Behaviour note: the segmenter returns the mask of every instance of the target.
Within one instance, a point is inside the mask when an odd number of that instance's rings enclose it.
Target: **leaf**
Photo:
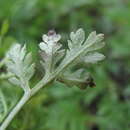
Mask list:
[[[27,81],[31,79],[31,78],[34,74],[35,70],[35,64],[34,63],[29,67],[28,68],[25,73],[25,80],[27,80]]]
[[[82,38],[78,44],[75,44],[75,43],[74,39],[70,42],[69,40],[69,44],[73,47],[68,49],[70,50],[67,50],[66,56],[65,57],[61,63],[58,70],[57,71],[58,74],[60,71],[64,71],[68,65],[72,65],[73,62],[77,62],[75,61],[80,59],[77,59],[81,57],[80,56],[84,57],[85,56],[89,53],[88,52],[102,48],[104,44],[102,44],[103,42],[102,43],[103,38],[103,34],[100,34],[96,35],[96,32],[94,32],[90,33],[90,34],[85,42],[83,43],[81,42],[85,39],[82,37]],[[75,36],[77,36],[76,39],[79,37],[81,37],[79,32],[81,32],[81,34],[83,33],[80,28],[76,33],[77,34],[79,34]],[[74,38],[74,36],[72,37]]]
[[[55,69],[58,62],[63,58],[65,54],[65,50],[62,49],[62,50],[56,52],[53,58],[53,69]]]
[[[73,42],[78,44],[79,43],[83,44],[82,43],[85,39],[85,34],[83,30],[84,29],[79,28],[81,29],[78,29],[76,33],[72,32],[71,31],[70,37],[72,41]]]
[[[27,55],[26,46],[25,44],[23,47],[19,44],[14,44],[7,53],[7,55],[8,61],[6,62],[7,70],[15,75],[13,76],[15,77],[10,78],[9,81],[14,84],[16,85],[20,85],[24,90],[28,89],[28,83],[31,78],[33,75],[35,70],[34,67],[35,69],[35,64],[32,64],[32,57],[31,53],[28,53]]]
[[[46,53],[50,53],[51,51],[49,47],[46,43],[42,42],[39,44],[39,46],[41,49],[42,50],[46,52]]]
[[[20,76],[20,72],[18,67],[11,61],[7,61],[6,66],[8,66],[7,71],[12,73],[16,75],[16,76]]]
[[[103,47],[104,46],[104,42],[102,42],[104,38],[104,36],[103,34],[99,34],[97,35],[95,31],[91,33],[90,34],[86,40],[85,39],[85,34],[83,30],[84,29],[78,29],[75,34],[73,31],[70,35],[70,40],[68,40],[68,45],[69,49],[68,49],[64,59],[63,59],[55,73],[56,74],[60,73],[61,74],[66,72],[67,68],[71,67],[71,70],[73,66],[79,63],[81,64],[83,63],[83,59],[85,59],[85,62],[88,63],[95,63],[104,59],[105,57],[101,54],[93,51],[97,50]],[[71,74],[67,75],[66,74],[59,77],[59,78],[63,78],[61,80],[67,84],[73,84],[73,83],[80,87],[81,86],[85,84],[89,84],[89,82],[86,82],[86,79],[90,78],[87,76],[87,78],[85,79],[78,77],[78,78],[74,75],[70,73]],[[75,75],[77,73],[76,71]],[[92,83],[93,85],[95,84],[93,83]]]
[[[20,52],[19,57],[21,61],[23,60],[26,54],[26,45],[24,45],[21,49],[20,47]]]
[[[29,67],[29,66],[32,62],[32,55],[33,54],[29,53],[25,56],[23,63],[23,67],[24,65],[25,69]]]
[[[4,72],[0,74],[0,80],[7,79],[14,76],[13,74],[9,72],[7,73]]]
[[[19,86],[20,84],[19,78],[18,80],[16,77],[11,77],[13,78],[9,78],[9,81],[13,84]]]
[[[90,82],[90,78],[91,78],[88,72],[87,72],[83,69],[79,69],[74,72],[68,71],[70,72],[66,72],[60,75],[57,80],[71,87],[76,86],[82,89],[84,89],[88,87]]]
[[[92,52],[94,53],[90,53],[86,56],[84,58],[85,63],[97,63],[97,62],[102,60],[106,57],[102,54],[97,52]]]
[[[41,61],[43,68],[44,66],[45,73],[46,75],[50,75],[53,71],[54,72],[56,65],[59,61],[64,56],[65,52],[64,50],[60,50],[60,48],[63,46],[59,43],[57,42],[59,41],[61,37],[58,33],[57,35],[56,32],[52,30],[51,29],[48,33],[48,35],[45,35],[45,34],[42,36],[43,42],[40,43],[39,46],[41,50],[40,53],[43,61]]]

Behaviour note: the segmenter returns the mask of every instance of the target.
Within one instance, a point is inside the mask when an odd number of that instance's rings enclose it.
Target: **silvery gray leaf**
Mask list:
[[[89,52],[100,49],[101,48],[105,45],[104,44],[102,41],[103,41],[103,36],[105,35],[101,34],[96,35],[96,32],[95,31],[89,34],[88,38],[87,38],[85,42],[84,39],[85,39],[84,36],[85,35],[83,30],[81,29],[80,29],[75,32],[77,33],[72,32],[70,35],[70,39],[72,40],[68,40],[68,43],[69,49],[67,50],[65,58],[63,60],[60,65],[60,68],[64,68],[63,72],[66,68],[66,67],[71,66],[74,62],[74,65],[77,61],[78,63],[80,58],[81,59],[80,57],[83,57],[87,55],[88,53]],[[81,39],[77,41],[80,43],[76,44],[75,45],[75,40],[73,39]],[[84,44],[83,42],[84,40]]]
[[[24,75],[25,75],[24,79],[28,81],[31,79],[34,74],[35,70],[35,64],[33,62],[33,64],[29,66],[27,70],[26,70]]]
[[[24,91],[25,89],[26,91],[26,87],[25,85],[28,84],[28,82],[33,75],[34,73],[34,66],[36,65],[32,64],[32,58],[31,53],[27,53],[26,49],[26,45],[23,46],[23,47],[19,44],[14,44],[7,53],[7,55],[8,61],[6,62],[7,70],[15,75],[13,76],[15,77],[13,77],[9,79],[13,84],[20,85],[20,87],[23,83],[24,85]],[[27,89],[28,89],[28,85],[27,85]]]
[[[32,62],[32,54],[30,53],[28,53],[25,57],[23,61],[23,64],[24,68],[25,68],[29,67]]]
[[[73,43],[78,44],[82,44],[85,39],[85,33],[83,29],[81,28],[77,30],[76,33],[72,32],[70,33],[70,37]]]
[[[97,52],[92,52],[94,53],[90,53],[86,56],[84,58],[85,63],[97,63],[97,62],[102,60],[106,57],[102,54]]]
[[[19,79],[15,78],[17,77],[14,77],[7,79],[10,80],[8,81],[15,85],[20,86],[20,82]]]
[[[49,31],[47,35],[44,34],[42,38],[43,40],[44,41],[40,43],[39,46],[41,50],[40,52],[43,62],[41,60],[42,66],[43,66],[46,73],[45,74],[49,73],[47,74],[49,74],[53,72],[55,68],[56,63],[60,60],[63,55],[63,52],[60,52],[61,50],[62,45],[59,42],[59,41],[61,37],[58,33],[57,35],[55,31]]]
[[[84,69],[80,69],[74,72],[70,72],[72,71],[69,72],[66,72],[64,73],[60,76],[59,76],[57,80],[65,84],[70,87],[76,86],[82,89],[85,89],[89,84],[88,85],[89,81],[88,83],[89,76],[90,78],[88,71],[87,73]]]
[[[83,73],[83,69],[81,68],[79,70],[72,73],[72,72],[68,74],[67,75],[66,71],[74,69],[77,64],[79,67],[87,67],[83,65],[84,61],[84,57],[86,63],[95,63],[104,59],[105,58],[104,55],[100,54],[101,53],[93,52],[93,51],[97,50],[103,47],[104,45],[103,38],[104,40],[104,35],[102,34],[96,34],[96,32],[95,31],[89,34],[88,38],[85,41],[85,34],[83,30],[81,29],[80,29],[75,32],[77,33],[72,32],[70,35],[70,40],[68,40],[68,48],[69,48],[66,52],[65,58],[63,60],[60,64],[59,67],[56,72],[61,74],[61,75],[59,75],[59,79],[63,82],[70,85],[74,84],[80,87],[89,84],[88,80],[90,78],[88,74],[89,73]],[[94,85],[93,81],[92,84],[89,86]]]

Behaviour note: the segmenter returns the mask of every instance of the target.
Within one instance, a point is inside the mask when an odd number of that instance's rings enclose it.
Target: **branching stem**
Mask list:
[[[56,35],[56,33],[49,32],[49,34],[47,35],[43,35],[43,41],[45,42],[41,42],[39,45],[42,51],[44,51],[45,54],[43,56],[45,62],[47,62],[46,66],[45,65],[46,72],[44,77],[31,89],[28,83],[28,82],[34,72],[34,67],[29,64],[31,63],[27,61],[31,58],[27,56],[25,58],[26,52],[24,49],[27,47],[20,48],[22,47],[18,44],[15,45],[12,49],[8,55],[9,57],[13,59],[11,60],[20,63],[22,62],[22,65],[20,64],[15,70],[15,67],[12,71],[12,65],[8,64],[7,66],[17,77],[21,78],[21,75],[19,77],[19,73],[16,72],[19,70],[22,70],[20,69],[19,68],[19,66],[25,65],[26,67],[23,66],[23,68],[21,68],[25,71],[20,71],[20,75],[21,73],[24,75],[22,78],[27,78],[27,83],[22,80],[20,81],[24,84],[21,85],[21,88],[23,88],[25,92],[23,96],[16,106],[13,109],[8,115],[6,119],[5,119],[0,127],[0,130],[5,130],[8,126],[12,120],[15,116],[29,99],[35,94],[42,88],[46,86],[58,77],[58,75],[62,72],[72,63],[83,54],[84,56],[88,52],[97,50],[103,47],[104,44],[102,43],[103,37],[103,35],[102,34],[96,35],[96,32],[92,32],[89,36],[87,40],[82,44],[85,38],[84,37],[84,31],[81,29],[79,29],[76,33],[72,32],[70,36],[71,37],[71,41],[69,45],[69,49],[66,54],[66,55],[62,61],[59,66],[56,70],[52,70],[52,65],[53,67],[52,61],[52,57],[47,61],[48,55],[50,55],[50,53],[52,53],[53,48],[55,51],[61,48],[57,45],[56,44],[60,39],[60,35]],[[4,59],[0,64],[0,66],[1,68],[7,59]],[[96,61],[100,60],[99,54],[96,58]],[[17,66],[18,65],[13,62],[11,62],[13,65],[17,67]],[[75,47],[73,46],[77,46],[79,48],[75,50]],[[25,77],[26,74],[27,76],[29,72],[30,75],[29,76]],[[95,57],[91,60],[95,61]],[[16,56],[17,54],[19,57],[18,59]],[[14,83],[18,80],[16,79],[15,79]],[[27,67],[27,66],[31,66],[29,67]],[[29,80],[28,77],[29,77],[30,77]],[[77,44],[78,42],[78,46]],[[27,74],[26,72],[27,70]]]

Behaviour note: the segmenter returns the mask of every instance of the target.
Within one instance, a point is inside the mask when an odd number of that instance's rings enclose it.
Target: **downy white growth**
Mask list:
[[[95,51],[103,47],[105,44],[105,43],[101,41],[104,39],[103,34],[100,34],[96,35],[96,32],[92,32],[88,37],[89,38],[85,39],[85,33],[82,28],[75,32],[77,33],[71,32],[70,36],[70,40],[68,40],[68,45],[69,49],[68,49],[64,59],[63,60],[60,65],[59,68],[61,67],[62,68],[61,74],[58,77],[59,81],[61,81],[72,87],[72,86],[76,85],[76,86],[81,88],[85,88],[89,85],[91,77],[87,71],[86,73],[86,68],[80,68],[74,72],[71,71],[75,65],[80,64],[86,63],[85,64],[91,63],[95,63],[104,59],[105,57],[105,56]],[[71,68],[67,71],[69,72],[62,73],[64,71],[66,71],[66,68]],[[78,73],[78,77],[77,75]]]
[[[75,70],[73,73],[71,70],[69,70],[65,72],[59,76],[58,81],[59,81],[65,84],[70,87],[76,86],[80,88],[80,89],[84,89],[89,85],[90,81],[90,76],[88,72],[87,72],[83,69],[77,69],[79,70]]]
[[[54,75],[54,79],[58,80],[68,85],[73,86],[75,85],[81,88],[86,86],[87,87],[90,76],[88,72],[87,73],[86,68],[79,68],[74,72],[70,71],[78,64],[85,64],[96,63],[102,60],[106,57],[104,55],[94,51],[96,51],[104,46],[104,42],[102,42],[103,38],[103,34],[100,34],[96,35],[96,32],[91,32],[87,39],[85,39],[85,33],[82,29],[78,29],[75,33],[71,32],[70,36],[70,40],[68,40],[68,48],[65,54],[64,49],[61,49],[62,45],[58,42],[61,38],[61,36],[54,31],[53,30],[49,31],[47,35],[44,34],[42,37],[43,41],[39,44],[41,56],[42,58],[41,64],[42,64],[44,68],[45,74],[44,76],[48,77]],[[31,54],[30,53],[26,54],[26,46],[22,47],[21,46],[20,44],[15,44],[9,51],[6,56],[10,59],[7,63],[8,71],[9,71],[15,75],[15,76],[9,79],[13,84],[20,85],[24,90],[29,89],[29,87],[28,82],[33,75],[34,73],[34,64],[30,63],[32,62]],[[60,61],[59,65],[56,64]],[[62,59],[61,61],[59,60]]]
[[[62,45],[58,42],[61,38],[61,36],[54,31],[49,31],[47,35],[43,35],[42,37],[43,41],[39,45],[40,49],[40,53],[42,58],[41,64],[43,65],[44,69],[44,73],[43,77],[33,88],[29,86],[29,81],[33,75],[35,71],[34,65],[35,67],[35,65],[32,61],[31,53],[27,53],[26,50],[26,46],[23,46],[23,47],[19,44],[14,44],[9,51],[8,50],[7,57],[8,61],[6,63],[7,69],[12,75],[12,77],[8,79],[10,80],[9,81],[16,85],[20,86],[24,91],[24,95],[18,103],[14,108],[9,114],[0,127],[0,130],[5,130],[11,121],[18,112],[29,99],[43,87],[50,83],[54,80],[58,80],[60,82],[64,83],[69,86],[76,86],[82,89],[86,88],[88,86],[92,87],[95,85],[92,78],[86,70],[86,65],[92,63],[96,63],[104,59],[104,55],[97,52],[96,51],[101,48],[105,45],[103,41],[104,37],[103,33],[98,35],[94,32],[90,33],[90,34],[86,40],[85,36],[85,32],[81,29],[79,29],[75,32],[71,32],[70,36],[70,40],[68,40],[68,49],[62,49]],[[86,64],[83,67],[82,64]]]
[[[52,30],[48,32],[48,35],[45,35],[45,34],[42,36],[43,42],[40,43],[39,46],[41,50],[41,53],[40,51],[43,61],[41,61],[41,63],[43,66],[45,70],[46,74],[50,74],[50,73],[54,72],[55,66],[56,64],[64,54],[64,50],[60,51],[62,50],[59,51],[59,50],[62,46],[59,42],[59,41],[61,38],[62,37],[58,34],[55,34],[57,33],[53,30]]]
[[[30,89],[29,87],[29,83],[28,83],[31,78],[32,77],[34,73],[34,69],[35,65],[36,64],[32,63],[32,58],[31,53],[26,54],[26,45],[23,46],[23,48],[20,44],[16,43],[18,44],[14,44],[8,52],[6,56],[7,56],[8,60],[6,63],[7,69],[7,70],[13,74],[15,75],[10,78],[9,77],[9,81],[15,85],[21,86],[22,87],[24,91],[28,91]]]
[[[93,55],[94,51],[95,51],[103,47],[105,44],[106,43],[102,42],[104,38],[104,36],[105,35],[101,34],[96,35],[96,32],[94,32],[90,33],[90,34],[86,40],[85,39],[85,34],[83,30],[84,29],[79,29],[76,33],[72,32],[70,35],[70,40],[68,40],[69,51],[68,49],[67,52],[67,53],[65,58],[62,64],[65,64],[66,60],[67,62],[78,60],[76,59],[80,60],[78,58],[82,59],[82,58],[87,56],[89,52],[89,57],[90,55],[89,51],[90,52],[92,52],[91,55]],[[98,57],[100,56],[95,55],[96,58],[97,56],[96,61],[98,61],[102,59]],[[92,57],[91,61],[95,61],[95,58]],[[88,61],[85,57],[86,60],[85,61],[86,63],[89,62],[89,58]],[[104,57],[103,54],[102,56]]]
[[[42,36],[43,42],[42,41],[39,45],[41,49],[41,50],[45,51],[45,53],[49,55],[53,55],[56,51],[56,50],[60,48],[60,44],[59,46],[57,43],[61,38],[62,37],[58,34],[56,34],[56,32],[52,30],[48,32],[48,35],[45,35],[45,34]]]

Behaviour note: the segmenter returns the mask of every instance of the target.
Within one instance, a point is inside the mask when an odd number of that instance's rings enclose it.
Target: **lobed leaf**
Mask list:
[[[27,55],[26,46],[25,44],[23,47],[19,44],[14,44],[11,48],[7,53],[8,62],[7,60],[6,64],[8,71],[14,74],[15,75],[8,80],[15,85],[20,85],[26,92],[26,89],[29,89],[28,83],[32,76],[33,76],[35,69],[35,64],[32,64],[32,57],[31,53],[28,53]]]
[[[61,37],[58,33],[57,35],[56,32],[51,30],[51,31],[48,32],[48,35],[43,35],[43,42],[40,43],[39,46],[41,50],[40,52],[42,59],[41,63],[44,68],[45,72],[45,74],[50,75],[53,71],[54,73],[54,71],[56,67],[56,65],[59,61],[64,56],[65,52],[64,50],[60,50],[60,48],[63,46],[59,43],[57,42],[59,41]]]
[[[103,34],[99,34],[97,35],[95,31],[91,33],[90,34],[86,40],[85,39],[85,31],[84,33],[83,29],[79,29],[74,33],[75,32],[70,33],[70,40],[68,40],[68,46],[69,48],[66,53],[65,58],[64,58],[56,72],[61,74],[62,76],[58,76],[60,80],[66,84],[75,85],[79,87],[81,87],[85,85],[89,85],[90,82],[87,82],[87,78],[88,79],[92,76],[87,76],[89,75],[82,77],[83,76],[79,77],[76,76],[78,71],[76,69],[76,72],[72,74],[71,75],[72,71],[70,74],[66,75],[67,68],[69,68],[73,69],[73,67],[79,64],[81,65],[82,64],[85,62],[86,64],[91,63],[97,63],[97,62],[102,60],[106,57],[105,56],[95,51],[103,47],[104,45],[104,41],[103,43],[104,36]],[[92,85],[94,85],[94,82],[92,82]],[[79,68],[79,70],[81,69],[83,68]],[[62,73],[63,73],[65,74],[62,75]],[[82,75],[80,74],[79,74],[77,75]]]
[[[102,60],[106,57],[102,54],[97,52],[93,52],[91,53],[87,53],[89,54],[85,56],[84,59],[85,63],[97,63],[97,62]]]

